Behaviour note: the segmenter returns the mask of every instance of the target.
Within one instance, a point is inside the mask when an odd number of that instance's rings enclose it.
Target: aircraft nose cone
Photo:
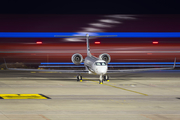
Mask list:
[[[102,69],[98,69],[98,74],[106,74],[107,70],[107,68],[102,68],[104,69],[100,68]]]
[[[101,74],[102,72],[103,74],[106,73],[106,70],[101,70]]]

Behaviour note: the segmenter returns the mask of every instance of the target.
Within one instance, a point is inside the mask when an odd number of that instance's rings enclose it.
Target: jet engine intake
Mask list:
[[[71,59],[74,64],[78,65],[83,62],[83,56],[81,54],[77,53],[75,54],[73,54],[71,58]]]
[[[99,59],[103,60],[108,64],[111,60],[111,58],[109,54],[105,53],[99,55]]]

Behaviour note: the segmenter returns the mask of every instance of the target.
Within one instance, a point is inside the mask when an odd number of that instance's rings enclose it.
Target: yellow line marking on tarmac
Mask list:
[[[38,72],[41,73],[59,73],[57,72]]]
[[[102,85],[106,85],[114,88],[121,89],[127,91],[132,92],[143,95],[148,96],[148,95],[143,93],[131,90],[119,87],[111,85],[105,83]]]
[[[105,83],[102,84],[108,86],[115,88],[127,91],[139,94],[147,96],[149,95],[143,93],[131,90],[119,87]],[[94,80],[90,80],[86,78],[82,78],[90,81],[97,82],[98,84],[98,82]]]
[[[50,99],[50,98],[45,96],[41,94],[0,94],[0,99]]]
[[[37,73],[35,72],[30,72],[33,73]]]

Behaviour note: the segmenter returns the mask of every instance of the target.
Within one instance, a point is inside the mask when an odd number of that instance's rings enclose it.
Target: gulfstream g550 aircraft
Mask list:
[[[105,81],[109,81],[109,77],[108,74],[112,73],[129,72],[143,71],[154,70],[161,70],[170,69],[174,69],[175,67],[176,58],[175,57],[174,64],[171,68],[156,68],[140,69],[136,69],[118,70],[108,70],[108,65],[106,65],[110,62],[111,58],[109,54],[105,53],[99,55],[99,58],[95,57],[96,56],[91,55],[90,51],[89,42],[89,37],[111,37],[109,36],[89,36],[87,33],[85,37],[86,37],[87,51],[87,56],[84,60],[81,54],[77,53],[76,53],[73,55],[72,55],[71,59],[74,64],[78,65],[83,62],[84,62],[85,70],[50,70],[32,69],[24,69],[8,68],[6,64],[5,64],[7,69],[10,70],[28,71],[45,71],[49,72],[49,71],[53,72],[70,73],[77,73],[77,81],[83,80],[82,79],[81,73],[95,74],[100,76],[99,79],[99,84],[102,84],[104,80]],[[81,36],[63,36],[55,35],[55,37],[83,37]]]

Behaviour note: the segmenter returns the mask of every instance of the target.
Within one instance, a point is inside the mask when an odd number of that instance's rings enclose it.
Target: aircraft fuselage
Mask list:
[[[84,61],[84,65],[90,72],[94,74],[103,75],[107,73],[107,69],[108,69],[106,62],[103,60],[101,60],[96,57],[91,55],[92,56],[87,56]]]

